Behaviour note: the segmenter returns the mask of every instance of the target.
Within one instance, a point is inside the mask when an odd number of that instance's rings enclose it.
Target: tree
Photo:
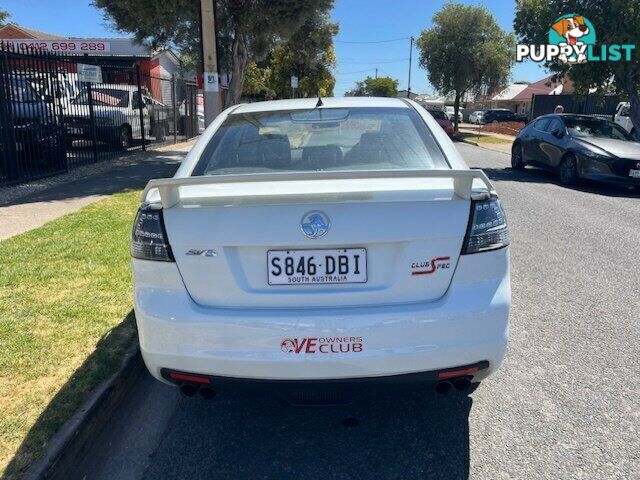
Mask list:
[[[493,91],[505,85],[509,77],[511,68],[515,60],[515,38],[501,29],[489,11],[482,6],[470,6],[454,3],[449,3],[432,18],[433,27],[422,31],[416,43],[419,53],[419,64],[427,70],[430,83],[438,91],[444,94],[454,92],[454,126],[457,131],[460,102],[466,92],[479,92],[483,87]]]
[[[272,50],[276,41],[285,41],[293,35],[309,17],[319,11],[327,12],[333,7],[333,0],[215,0],[220,68],[231,72],[232,77],[229,89],[228,103],[238,103],[242,92],[246,72],[250,61],[261,61]],[[133,33],[139,41],[156,48],[173,44],[183,53],[199,55],[199,2],[194,0],[175,0],[168,2],[164,0],[94,0],[94,5],[104,10],[106,18],[112,21],[119,31]]]
[[[6,11],[0,8],[0,26],[3,26],[10,17],[10,14]]]
[[[346,92],[344,96],[366,96],[389,97],[393,97],[397,96],[398,80],[393,79],[390,77],[380,77],[376,78],[368,77],[363,81],[356,82],[356,87],[352,90]]]
[[[330,16],[324,12],[318,12],[309,18],[289,40],[277,46],[269,57],[269,64],[271,68],[270,84],[279,98],[289,97],[291,92],[290,81],[291,76],[298,76],[298,95],[302,97],[316,96],[319,92],[322,96],[332,96],[335,83],[335,79],[332,72],[336,65],[336,59],[333,44],[333,38],[338,32],[338,25],[330,22]]]
[[[640,45],[640,11],[637,0],[601,0],[596,2],[587,0],[574,0],[569,2],[562,0],[517,0],[514,22],[514,28],[521,44],[548,44],[548,31],[554,20],[564,13],[578,13],[591,21],[596,32],[598,43],[605,45],[618,44],[629,44]],[[640,81],[640,53],[637,46],[632,53],[632,61],[590,61],[580,64],[564,64],[555,61],[545,63],[546,68],[561,76],[567,75],[573,80],[576,90],[580,93],[585,93],[592,88],[596,88],[602,94],[612,89],[618,93],[624,92],[630,99],[630,116],[635,132],[640,132],[640,97],[639,93]]]
[[[255,62],[251,62],[248,66],[243,89],[243,96],[255,101],[270,100],[276,98],[276,92],[271,88],[269,80],[271,74],[271,70],[269,67],[261,68]]]

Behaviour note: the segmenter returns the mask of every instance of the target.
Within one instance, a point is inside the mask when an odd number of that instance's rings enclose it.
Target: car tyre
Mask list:
[[[511,165],[512,169],[517,170],[524,170],[525,166],[522,153],[522,145],[518,142],[514,142],[512,147],[511,158]]]
[[[578,179],[577,160],[575,156],[571,154],[566,154],[562,159],[559,168],[559,178],[561,183],[565,185],[571,185],[576,183]]]
[[[163,142],[165,139],[166,129],[164,124],[156,123],[154,126],[153,131],[153,135],[158,142]]]
[[[131,129],[128,125],[124,125],[119,129],[118,140],[118,145],[121,150],[128,150],[132,145],[132,134]]]

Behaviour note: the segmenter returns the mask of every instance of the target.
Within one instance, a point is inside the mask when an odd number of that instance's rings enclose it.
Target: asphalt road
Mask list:
[[[591,185],[571,189],[558,185],[552,175],[529,169],[521,173],[509,170],[507,155],[463,144],[457,144],[470,166],[484,168],[495,183],[506,209],[512,236],[512,273],[513,303],[509,352],[502,369],[471,394],[440,397],[418,391],[365,395],[348,407],[302,408],[287,406],[275,396],[240,394],[221,396],[212,401],[182,398],[175,390],[156,382],[141,368],[139,381],[106,431],[93,441],[77,464],[76,478],[101,479],[175,478],[264,479],[630,479],[640,477],[640,195]]]

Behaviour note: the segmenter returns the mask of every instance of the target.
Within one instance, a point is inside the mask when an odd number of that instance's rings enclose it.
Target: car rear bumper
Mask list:
[[[488,361],[490,365],[474,375],[477,382],[498,368],[505,354],[507,344],[510,291],[508,248],[500,250],[461,257],[449,290],[442,298],[434,302],[383,306],[303,309],[220,309],[203,307],[195,303],[188,294],[175,264],[134,260],[135,290],[135,308],[142,354],[148,368],[155,377],[163,381],[162,369],[225,377],[267,380],[321,380],[380,377],[439,370]],[[323,348],[319,345],[334,345]],[[300,347],[296,354],[295,345]]]

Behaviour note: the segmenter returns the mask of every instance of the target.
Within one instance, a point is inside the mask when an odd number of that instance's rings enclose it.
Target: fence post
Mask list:
[[[142,146],[142,150],[145,151],[146,149],[145,124],[144,126],[144,115],[143,111],[144,107],[144,102],[142,97],[141,82],[141,74],[139,62],[135,67],[136,81],[138,94],[139,104],[139,114],[141,129]]]
[[[534,118],[536,118],[536,94],[532,94],[531,108],[530,117],[530,121],[533,121]]]
[[[3,45],[0,61],[0,137],[3,145],[5,165],[7,170],[5,174],[8,183],[18,179],[17,156],[16,139],[14,134],[13,115],[10,99],[7,95],[11,94],[10,78],[8,70],[9,64],[7,51]]]
[[[92,147],[94,158],[94,162],[98,162],[98,155],[97,138],[96,125],[95,114],[94,110],[92,90],[92,86],[91,82],[84,82],[86,86],[90,118],[90,123],[92,139]]]
[[[178,143],[177,142],[177,131],[178,127],[177,122],[177,106],[176,93],[177,95],[176,86],[176,78],[175,73],[172,77],[172,98],[173,120],[173,124],[174,130],[173,134],[174,138],[174,144]]]

